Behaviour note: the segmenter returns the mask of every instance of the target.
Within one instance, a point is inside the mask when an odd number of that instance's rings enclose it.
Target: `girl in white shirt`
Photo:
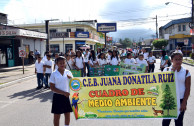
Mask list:
[[[102,53],[99,55],[98,64],[99,66],[106,65],[107,65],[107,61],[106,60],[105,55],[106,54]]]
[[[134,58],[132,58],[132,54],[129,52],[127,55],[127,57],[124,61],[125,64],[132,65],[136,63]]]
[[[163,71],[165,67],[168,67],[168,56],[166,55],[166,51],[163,50],[162,53],[160,67],[161,71]]]
[[[94,50],[91,50],[88,63],[90,67],[95,67],[93,66],[97,65],[97,58],[96,58]]]
[[[70,55],[68,54],[66,54],[66,68],[67,70],[71,70],[75,68],[73,66],[74,62]]]
[[[149,54],[147,60],[147,61],[149,65],[148,73],[152,72],[153,74],[155,67],[155,65],[153,65],[157,62],[156,61],[155,55],[154,57],[152,52],[149,52]]]
[[[139,54],[139,57],[137,61],[136,60],[137,64],[141,65],[142,64],[146,65],[146,68],[145,73],[149,72],[148,71],[148,64],[146,60],[144,60],[144,55],[143,54]]]
[[[177,79],[176,84],[179,89],[180,103],[180,109],[179,107],[180,113],[178,119],[175,119],[175,125],[178,126],[183,126],[183,121],[184,113],[186,109],[187,103],[188,98],[190,94],[191,80],[191,76],[189,70],[187,70],[183,67],[181,66],[182,64],[183,58],[183,54],[178,52],[174,52],[171,56],[172,65],[168,68],[165,68],[164,71],[175,71],[175,75],[177,75]],[[165,126],[169,126],[171,119],[163,119],[162,125]]]
[[[110,65],[119,65],[120,63],[120,57],[119,59],[118,54],[116,50],[114,50],[113,53],[112,57],[111,55]]]
[[[57,70],[52,73],[49,81],[51,90],[54,92],[53,96],[52,105],[52,109],[51,111],[54,115],[54,120],[53,122],[55,126],[59,125],[60,115],[63,114],[65,115],[65,125],[68,126],[69,126],[70,120],[70,112],[72,112],[72,110],[69,98],[70,93],[69,88],[69,80],[73,77],[71,72],[70,71],[65,69],[65,58],[61,56],[57,58],[57,62],[58,70]]]
[[[84,57],[83,59],[82,54],[80,50],[78,50],[77,52],[76,50],[76,55],[74,63],[74,67],[78,70],[81,70],[81,76],[83,77],[85,72],[85,68]]]
[[[112,54],[112,52],[113,51],[109,50],[107,56],[107,63],[110,63]]]

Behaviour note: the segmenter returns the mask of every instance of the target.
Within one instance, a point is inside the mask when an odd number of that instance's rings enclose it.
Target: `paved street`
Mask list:
[[[50,112],[51,110],[51,106],[52,92],[49,90],[41,89],[43,90],[35,90],[36,85],[37,86],[36,82],[36,78],[32,78],[24,81],[5,88],[0,89],[0,126],[52,126],[52,122],[53,116]],[[161,120],[157,119],[141,120],[133,120],[129,119],[121,120],[83,120],[77,121],[74,119],[73,112],[71,115],[71,125],[74,126],[88,126],[86,125],[95,126],[116,126],[120,125],[125,126],[160,126],[161,124]],[[191,95],[188,102],[188,109],[185,114],[184,123],[185,126],[194,126],[193,115],[194,117],[194,100],[193,96],[194,92],[194,86],[192,86],[191,93]],[[194,67],[186,65],[182,65],[191,71],[191,75],[194,75]],[[159,60],[157,60],[156,71],[157,72],[159,72]],[[63,126],[64,125],[63,120],[64,122],[63,115],[61,121],[61,126]],[[174,121],[173,124],[171,122],[171,126],[174,126]],[[194,83],[194,79],[192,79],[192,84]]]

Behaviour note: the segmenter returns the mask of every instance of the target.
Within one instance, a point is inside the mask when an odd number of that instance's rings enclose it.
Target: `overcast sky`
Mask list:
[[[90,20],[96,19],[100,22],[117,22],[118,31],[110,34],[116,40],[119,38],[123,38],[127,37],[133,39],[138,40],[142,38],[146,39],[151,38],[151,35],[155,34],[156,28],[155,21],[156,21],[155,17],[158,16],[158,27],[162,26],[174,19],[182,18],[191,16],[191,9],[188,7],[191,7],[191,0],[0,0],[0,12],[8,14],[9,24],[19,24],[40,23],[47,19],[60,19],[60,21]],[[165,5],[166,2],[174,2],[167,5]],[[185,5],[183,6],[189,6],[185,7],[179,5]]]

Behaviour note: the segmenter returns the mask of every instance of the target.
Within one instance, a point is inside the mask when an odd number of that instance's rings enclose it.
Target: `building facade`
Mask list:
[[[25,59],[25,64],[28,64],[29,60],[28,61],[30,51],[33,52],[35,52],[35,50],[38,50],[43,57],[45,50],[45,48],[41,48],[45,46],[45,41],[43,41],[47,38],[47,34],[23,29],[16,27],[4,25],[0,25],[0,67],[7,67],[22,65],[22,60],[20,56],[19,58],[19,47],[21,47],[24,49],[25,49],[26,54]]]
[[[102,33],[97,32],[96,27],[96,23],[92,21],[87,21],[89,22],[60,22],[54,23],[50,22],[49,24],[50,48],[51,53],[58,53],[62,52],[64,53],[71,49],[72,49],[75,51],[80,47],[84,45],[86,45],[90,46],[91,49],[95,49],[99,47],[103,47],[105,43],[104,34]],[[45,24],[43,23],[39,23],[41,24],[34,24],[18,25],[16,26],[23,28],[41,32],[45,32]]]
[[[181,19],[173,20],[168,23],[165,25],[159,28],[159,37],[160,39],[164,39],[168,40],[168,44],[166,48],[166,50],[174,50],[177,46],[183,48],[186,46],[191,47],[191,43],[192,43],[191,39],[189,23],[191,22],[191,18],[183,18]],[[188,40],[188,45],[185,45],[184,42],[186,40]]]

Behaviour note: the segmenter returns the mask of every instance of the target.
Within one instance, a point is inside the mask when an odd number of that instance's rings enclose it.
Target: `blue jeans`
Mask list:
[[[42,87],[43,85],[43,76],[44,78],[43,73],[37,73],[37,79],[38,87]]]
[[[48,87],[49,83],[48,85],[48,80],[50,77],[51,73],[45,73],[45,86]]]

